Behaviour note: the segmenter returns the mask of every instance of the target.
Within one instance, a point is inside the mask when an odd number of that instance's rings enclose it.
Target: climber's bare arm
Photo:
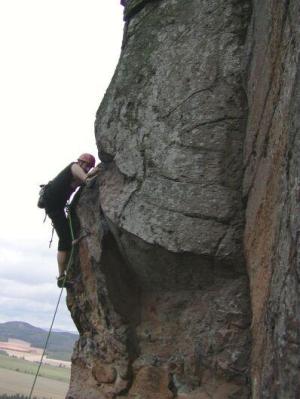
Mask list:
[[[100,170],[98,166],[100,166],[99,165],[93,168],[87,173],[85,173],[83,169],[76,163],[74,163],[71,168],[72,174],[74,178],[74,180],[80,183],[84,183],[89,179],[97,175]]]
[[[90,170],[87,175],[87,178],[90,178],[95,176],[99,173],[100,169],[99,170],[100,165],[100,164]]]
[[[74,180],[76,180],[82,183],[84,183],[86,180],[88,176],[80,166],[76,163],[74,163],[71,167],[71,171],[74,178]]]

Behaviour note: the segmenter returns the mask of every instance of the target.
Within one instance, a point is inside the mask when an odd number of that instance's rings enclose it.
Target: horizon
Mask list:
[[[29,325],[31,327],[38,329],[40,329],[46,332],[49,332],[49,328],[40,326],[39,327],[32,324],[28,322],[19,320],[7,320],[9,321],[0,322],[0,326],[4,324],[13,323],[17,323]],[[79,334],[77,330],[66,330],[58,328],[52,328],[51,332],[59,332],[70,333],[70,334],[79,336]]]

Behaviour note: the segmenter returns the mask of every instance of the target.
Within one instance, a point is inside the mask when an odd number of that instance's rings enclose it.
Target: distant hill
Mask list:
[[[43,329],[35,327],[26,322],[16,321],[0,323],[0,341],[8,341],[9,338],[22,340],[28,342],[34,347],[43,348],[45,344],[48,332]],[[63,360],[70,360],[75,341],[78,339],[78,335],[68,332],[58,332],[52,331],[47,348],[47,355],[56,359]]]

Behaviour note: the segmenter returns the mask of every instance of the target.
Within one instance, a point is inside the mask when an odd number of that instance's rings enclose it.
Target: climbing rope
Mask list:
[[[55,310],[45,343],[43,351],[39,364],[31,389],[28,399],[32,399],[32,396],[34,389],[40,370],[46,350],[48,343],[52,330],[55,319],[58,309],[66,279],[68,272],[69,269],[72,262],[73,254],[74,250],[74,246],[72,245],[71,251],[69,259],[66,270],[65,275],[58,299]],[[71,206],[67,205],[67,217],[69,224],[72,240],[73,242],[74,240],[74,233],[72,225],[71,216],[71,212],[70,207]]]

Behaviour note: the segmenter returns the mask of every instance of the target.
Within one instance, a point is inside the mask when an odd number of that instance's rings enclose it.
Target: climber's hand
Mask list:
[[[90,188],[94,186],[96,179],[97,176],[96,175],[94,176],[88,176],[85,183],[86,187]]]
[[[100,164],[90,170],[87,175],[87,178],[93,177],[93,176],[97,175],[100,171],[99,167],[100,165]]]

